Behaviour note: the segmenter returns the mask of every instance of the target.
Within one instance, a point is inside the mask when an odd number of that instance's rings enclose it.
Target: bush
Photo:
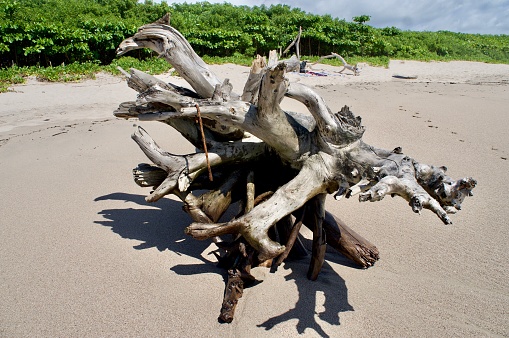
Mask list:
[[[295,38],[300,26],[303,30],[301,40],[301,54],[322,56],[335,52],[347,57],[386,57],[408,59],[439,60],[470,60],[509,63],[509,35],[482,35],[447,32],[419,32],[403,31],[395,27],[377,29],[366,24],[371,17],[364,15],[355,18],[355,22],[347,22],[327,15],[323,16],[310,14],[286,5],[257,6],[253,7],[209,3],[179,4],[156,3],[150,0],[141,3],[136,0],[0,0],[0,66],[55,66],[63,64],[86,63],[108,65],[114,60],[116,47],[126,37],[133,35],[139,26],[154,21],[167,12],[171,12],[171,24],[184,34],[198,54],[213,57],[234,57],[238,54],[248,57],[258,54],[267,55],[270,50],[284,48]],[[152,57],[151,51],[141,50],[129,54],[141,60]]]

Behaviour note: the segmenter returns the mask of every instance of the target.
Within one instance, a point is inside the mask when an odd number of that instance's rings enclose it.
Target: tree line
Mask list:
[[[150,0],[141,3],[136,0],[0,0],[0,67],[35,65],[45,66],[74,63],[92,62],[99,64],[109,64],[115,57],[115,49],[124,38],[133,35],[139,26],[157,20],[167,12],[171,12],[171,24],[186,37],[198,54],[212,56],[230,56],[237,54],[248,56],[267,55],[269,50],[284,48],[297,34],[299,27],[302,27],[301,54],[311,56],[320,56],[335,52],[344,56],[377,57],[428,60],[472,60],[490,62],[509,63],[509,35],[488,35],[456,33],[447,31],[431,32],[404,31],[395,27],[375,28],[369,25],[369,16],[355,17],[351,22],[326,15],[315,15],[287,5],[235,6],[227,3],[215,4],[204,2],[193,4],[180,4],[156,3]],[[136,57],[145,58],[150,56],[150,52],[140,50]]]

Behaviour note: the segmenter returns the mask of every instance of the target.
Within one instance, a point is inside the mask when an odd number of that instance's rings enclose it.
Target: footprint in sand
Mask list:
[[[491,150],[498,152],[499,150],[499,149],[492,146]],[[503,160],[507,160],[507,157],[503,156],[501,156],[499,157]]]

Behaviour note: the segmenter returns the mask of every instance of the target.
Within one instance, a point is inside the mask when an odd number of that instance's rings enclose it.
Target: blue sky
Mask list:
[[[237,5],[244,5],[253,6],[257,5],[286,4],[314,14],[329,14],[334,17],[351,21],[352,17],[366,14],[371,16],[370,26],[383,27],[394,26],[404,30],[429,31],[447,30],[455,32],[489,34],[509,34],[509,0],[383,0],[296,0],[292,1],[266,0],[233,0],[227,1],[207,0],[211,3],[220,3],[227,2]],[[166,0],[170,4],[174,2],[185,2],[192,3],[198,1],[176,1]]]

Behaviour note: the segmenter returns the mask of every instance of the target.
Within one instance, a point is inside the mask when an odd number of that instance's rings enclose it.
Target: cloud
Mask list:
[[[227,2],[237,5],[259,6],[263,4],[267,6],[275,4],[287,4],[293,7],[297,7],[307,12],[320,15],[329,14],[334,17],[351,21],[354,16],[365,15],[371,15],[370,25],[377,27],[387,27],[394,26],[404,30],[424,31],[423,30],[431,31],[446,30],[456,32],[488,34],[509,34],[509,0],[426,0],[422,1],[408,0],[358,0],[354,1],[348,0],[295,0],[291,1],[269,0],[231,0]],[[225,0],[208,0],[212,3],[223,3]],[[170,2],[185,2],[183,1],[167,1]]]

